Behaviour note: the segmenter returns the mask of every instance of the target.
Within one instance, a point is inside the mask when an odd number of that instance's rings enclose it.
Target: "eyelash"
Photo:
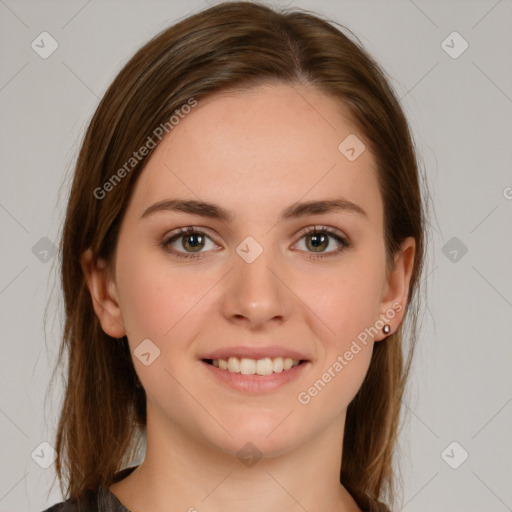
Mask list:
[[[301,231],[299,241],[305,236],[311,234],[327,234],[338,242],[341,246],[341,248],[325,253],[309,253],[309,258],[312,260],[321,260],[335,255],[352,246],[352,242],[340,235],[333,229],[326,226],[315,226],[312,228],[307,228]],[[171,243],[186,235],[195,234],[200,234],[212,239],[208,234],[193,226],[188,226],[183,228],[179,228],[175,233],[164,238],[161,243],[162,247],[173,254],[176,258],[191,258],[193,259],[202,258],[201,253],[196,253],[197,255],[190,253],[185,253],[167,248]]]

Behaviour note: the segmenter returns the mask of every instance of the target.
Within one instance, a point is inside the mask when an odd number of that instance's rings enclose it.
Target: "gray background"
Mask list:
[[[391,76],[412,126],[432,194],[431,245],[424,279],[428,287],[428,300],[406,402],[407,421],[400,437],[404,511],[497,512],[512,510],[512,371],[511,315],[512,301],[512,192],[511,157],[512,57],[511,0],[461,1],[359,1],[285,2],[330,16],[353,30]],[[37,512],[62,499],[57,483],[46,496],[55,475],[49,444],[53,443],[62,392],[61,381],[45,399],[56,354],[61,326],[59,286],[55,276],[57,259],[50,250],[58,241],[72,167],[86,126],[105,88],[136,49],[164,27],[209,5],[204,1],[85,1],[38,2],[0,0],[0,120],[1,162],[0,216],[1,240],[0,303],[2,342],[0,397],[0,512],[15,510]],[[30,45],[45,30],[59,43],[56,51],[44,60]],[[445,50],[460,52],[462,41],[448,37],[455,30],[470,44],[466,51],[454,59]],[[50,304],[46,330],[43,321],[46,305]],[[462,464],[464,450],[470,455]]]

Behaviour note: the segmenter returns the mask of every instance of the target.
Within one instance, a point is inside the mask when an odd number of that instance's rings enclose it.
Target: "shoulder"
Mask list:
[[[68,499],[55,504],[42,512],[130,512],[110,491],[108,487],[101,486],[93,490],[87,490],[79,500]]]
[[[99,510],[97,503],[98,490],[88,490],[80,500],[75,500],[69,499],[59,502],[44,510],[43,512],[98,512]]]
[[[82,497],[78,500],[68,499],[55,504],[42,512],[130,512],[122,504],[115,495],[111,493],[108,486],[102,485],[95,489],[89,489],[84,492]],[[113,482],[116,482],[125,477],[135,470],[137,466],[132,466],[119,471],[114,475]]]
[[[62,501],[54,505],[49,508],[44,510],[43,512],[74,512],[83,511],[92,512],[93,509],[85,509],[81,507],[75,502],[69,500],[65,500],[67,501]]]

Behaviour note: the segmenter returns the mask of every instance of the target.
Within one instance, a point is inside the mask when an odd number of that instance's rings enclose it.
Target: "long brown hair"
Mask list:
[[[400,406],[417,336],[418,295],[425,250],[425,204],[421,193],[419,167],[415,148],[406,118],[386,75],[347,28],[300,8],[278,10],[252,2],[225,2],[197,13],[162,31],[139,50],[120,71],[102,99],[88,127],[77,160],[60,243],[61,273],[65,312],[65,324],[56,369],[68,355],[65,394],[56,437],[56,469],[63,494],[70,498],[80,498],[85,489],[112,484],[114,474],[140,456],[140,444],[146,422],[146,399],[135,372],[126,337],[120,340],[106,336],[96,316],[80,263],[80,255],[90,247],[95,257],[111,262],[121,221],[134,186],[152,150],[111,187],[115,189],[99,198],[97,192],[147,141],[157,127],[167,123],[177,110],[193,98],[198,101],[218,91],[241,89],[271,83],[310,85],[340,102],[349,112],[351,119],[375,158],[384,206],[384,227],[387,262],[389,266],[405,237],[415,238],[416,252],[410,283],[406,316],[399,329],[380,343],[376,343],[367,376],[347,411],[340,481],[352,494],[365,493],[374,498],[394,501],[393,455],[399,427]]]

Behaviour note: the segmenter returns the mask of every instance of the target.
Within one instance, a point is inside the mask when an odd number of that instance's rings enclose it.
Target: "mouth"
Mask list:
[[[272,358],[268,357],[258,359],[231,357],[225,359],[202,359],[203,362],[226,372],[245,375],[249,375],[266,376],[288,371],[297,366],[302,365],[309,361],[289,358],[276,357]]]
[[[229,389],[249,395],[260,395],[275,391],[290,384],[300,378],[312,363],[308,360],[277,357],[272,358],[268,357],[256,360],[245,358],[230,357],[226,359],[200,359],[201,363],[214,380]]]

